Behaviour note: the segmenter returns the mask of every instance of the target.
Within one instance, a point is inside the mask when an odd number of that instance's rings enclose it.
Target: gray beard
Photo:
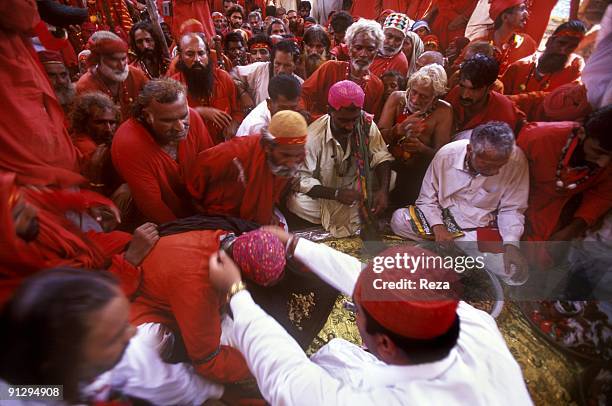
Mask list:
[[[290,168],[286,166],[282,165],[275,165],[268,157],[267,159],[267,163],[270,170],[275,176],[277,176],[285,178],[289,178],[294,177],[297,172],[297,168]]]
[[[128,64],[123,72],[118,72],[112,69],[101,63],[98,66],[98,70],[101,75],[109,79],[114,82],[120,82],[118,83],[124,82],[127,78],[129,74],[129,69]]]
[[[59,103],[62,107],[69,106],[73,101],[76,95],[76,88],[75,84],[71,82],[67,87],[54,89],[57,98]]]

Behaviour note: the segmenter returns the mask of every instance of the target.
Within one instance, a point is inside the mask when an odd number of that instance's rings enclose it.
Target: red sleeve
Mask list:
[[[3,30],[23,33],[28,31],[38,24],[40,19],[35,0],[2,0],[0,3],[0,26]]]
[[[219,382],[233,382],[250,378],[250,372],[243,357],[239,351],[231,347],[220,344],[221,332],[221,319],[219,309],[219,299],[214,289],[208,280],[208,255],[203,255],[199,265],[205,269],[204,276],[201,270],[195,269],[181,269],[181,278],[171,279],[175,282],[168,290],[170,307],[181,333],[188,355],[195,367],[197,372],[204,377]]]
[[[607,173],[602,174],[603,180],[592,188],[585,191],[581,203],[574,216],[576,218],[581,218],[590,226],[592,225],[600,218],[612,208],[612,170],[606,170]]]
[[[504,86],[504,94],[514,94],[514,86],[516,79],[516,74],[518,67],[516,63],[512,63],[502,77],[501,80]]]
[[[108,270],[118,278],[121,289],[128,298],[135,294],[140,284],[142,271],[140,267],[136,267],[134,266],[124,258],[124,254],[113,255],[111,265]]]
[[[73,144],[81,154],[81,167],[88,164],[93,154],[96,150],[97,146],[92,139],[86,136],[77,136],[73,138]]]

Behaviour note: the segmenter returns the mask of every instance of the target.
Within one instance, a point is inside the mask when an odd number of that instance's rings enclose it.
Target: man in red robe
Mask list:
[[[281,195],[288,184],[289,179],[296,173],[298,165],[304,160],[307,125],[304,119],[300,114],[293,111],[284,110],[275,114],[272,118],[267,132],[259,136],[238,137],[201,153],[188,174],[188,189],[197,203],[199,211],[208,215],[227,215],[253,221],[263,225],[268,224],[278,224],[278,220],[274,218],[274,206],[279,203]]]
[[[408,62],[406,57],[402,50],[404,40],[406,36],[405,32],[410,29],[410,20],[405,14],[397,13],[391,13],[385,20],[383,26],[384,41],[381,49],[370,67],[370,72],[380,78],[385,72],[393,70],[399,72],[402,76],[406,77],[408,73]]]
[[[302,97],[299,106],[311,113],[313,120],[327,113],[327,97],[330,87],[335,83],[342,80],[350,80],[360,85],[365,90],[365,97],[364,110],[369,113],[378,116],[382,109],[382,100],[384,92],[384,86],[381,80],[370,72],[370,68],[377,54],[383,43],[383,34],[379,24],[374,21],[362,19],[349,27],[346,34],[346,40],[349,50],[350,62],[329,61],[320,66],[302,85]]]
[[[215,144],[219,143],[234,136],[239,124],[244,118],[238,99],[236,87],[230,75],[225,71],[215,66],[210,59],[208,46],[203,38],[195,33],[188,33],[181,37],[179,43],[179,60],[176,67],[178,72],[171,77],[186,85],[187,89],[189,106],[196,110],[203,119]]]
[[[459,84],[450,91],[446,99],[453,107],[454,113],[454,126],[455,132],[465,131],[490,121],[499,121],[506,122],[515,132],[525,117],[508,97],[496,92],[492,88],[497,78],[499,70],[499,65],[495,59],[481,54],[477,54],[461,64]]]
[[[146,76],[140,69],[128,65],[127,53],[129,48],[122,39],[103,38],[94,42],[90,40],[90,48],[91,52],[87,62],[91,69],[81,77],[76,84],[77,94],[95,91],[99,91],[108,95],[116,104],[120,105],[123,121],[131,117],[131,108],[143,86],[148,80]]]
[[[186,91],[183,85],[171,79],[161,79],[147,83],[139,97],[135,110],[136,116],[123,123],[117,131],[113,140],[111,148],[112,161],[117,171],[128,184],[137,208],[145,218],[159,224],[191,215],[194,211],[184,184],[183,176],[195,160],[199,152],[211,147],[213,144],[208,131],[198,113],[188,107]]]
[[[436,35],[439,41],[440,52],[444,52],[450,43],[457,38],[463,37],[468,22],[477,4],[477,0],[438,0],[433,2],[433,7],[424,19],[428,21],[431,29],[432,33]]]
[[[580,56],[573,53],[586,33],[586,28],[580,20],[572,20],[560,25],[546,43],[546,48],[543,53],[537,52],[531,56],[512,63],[502,78],[505,94],[516,94],[534,91],[545,91],[549,92],[565,84],[579,80],[584,64],[584,59]]]
[[[483,40],[488,41],[495,46],[498,54],[498,60],[500,64],[500,74],[504,73],[510,64],[518,60],[531,55],[537,50],[538,46],[536,42],[527,34],[520,34],[517,32],[523,30],[529,17],[529,12],[525,0],[490,0],[489,16],[494,23],[493,26],[484,37],[476,38],[472,41],[479,41]]]
[[[577,122],[530,123],[519,133],[518,144],[523,150],[529,162],[531,179],[529,200],[526,215],[527,223],[525,239],[529,241],[569,241],[580,236],[606,214],[612,207],[612,145],[609,130],[612,119],[612,106],[610,105],[590,114],[583,125]],[[529,255],[533,262],[543,265],[551,265],[549,253],[543,250],[541,246],[535,245]],[[575,202],[580,197],[579,203],[570,213],[571,202]]]
[[[0,118],[0,169],[16,173],[17,181],[22,184],[47,185],[72,185],[80,183],[83,179],[79,174],[79,156],[65,128],[64,115],[61,107],[31,45],[28,33],[40,20],[35,3],[12,0],[0,1],[0,79],[2,83],[0,87],[0,98],[2,102],[2,114]]]
[[[156,226],[148,223],[136,230],[134,237],[121,231],[101,232],[103,228],[112,228],[118,220],[118,212],[112,202],[100,195],[86,190],[78,191],[63,189],[34,189],[16,186],[14,173],[0,172],[0,223],[2,227],[0,238],[0,305],[9,297],[14,289],[28,276],[42,269],[64,266],[79,268],[100,269],[109,268],[120,280],[122,289],[128,296],[134,293],[140,281],[140,271],[138,267],[158,238]],[[88,226],[90,231],[82,231]]]

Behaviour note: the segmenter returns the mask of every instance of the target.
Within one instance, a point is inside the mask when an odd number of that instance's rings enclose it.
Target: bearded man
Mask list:
[[[179,42],[179,60],[177,64],[177,73],[172,78],[186,85],[189,105],[197,111],[203,119],[215,144],[219,143],[234,136],[237,128],[244,117],[240,108],[236,88],[229,74],[223,70],[218,68],[211,63],[209,49],[204,39],[198,34],[190,33],[182,36]]]
[[[314,71],[320,67],[325,62],[330,59],[330,51],[331,43],[328,35],[324,28],[318,24],[307,29],[306,30],[303,37],[304,63],[305,78],[310,77]]]
[[[154,29],[152,23],[148,21],[142,21],[135,24],[130,31],[129,37],[131,49],[135,53],[136,58],[130,65],[142,70],[149,79],[159,78],[165,75],[170,64],[170,60],[164,57],[162,49],[162,40]]]
[[[580,79],[581,73],[585,63],[582,57],[573,53],[586,33],[585,24],[578,20],[572,20],[560,25],[548,39],[544,52],[537,52],[510,65],[502,78],[505,94],[517,94],[535,91],[543,91],[550,92],[563,85]]]
[[[409,66],[406,56],[402,51],[404,41],[406,36],[405,33],[410,27],[410,18],[404,14],[398,13],[391,13],[385,20],[383,26],[384,39],[382,48],[370,67],[372,74],[381,77],[386,71],[393,70],[400,72],[403,76],[407,76],[408,72]]]
[[[76,85],[77,94],[95,91],[99,91],[106,94],[117,104],[121,107],[122,119],[126,121],[131,115],[131,108],[140,91],[148,79],[140,69],[128,65],[127,60],[128,46],[122,39],[103,38],[91,43],[91,52],[87,62],[91,69],[79,79]]]
[[[50,81],[58,101],[66,115],[70,114],[73,102],[76,95],[76,88],[70,78],[70,74],[64,63],[63,59],[60,53],[55,51],[42,51],[37,54],[40,60]]]

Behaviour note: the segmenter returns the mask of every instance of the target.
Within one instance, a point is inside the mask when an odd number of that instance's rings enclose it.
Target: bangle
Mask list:
[[[233,283],[227,294],[227,301],[229,304],[229,302],[234,295],[239,292],[246,289],[246,285],[242,280],[238,282]]]

